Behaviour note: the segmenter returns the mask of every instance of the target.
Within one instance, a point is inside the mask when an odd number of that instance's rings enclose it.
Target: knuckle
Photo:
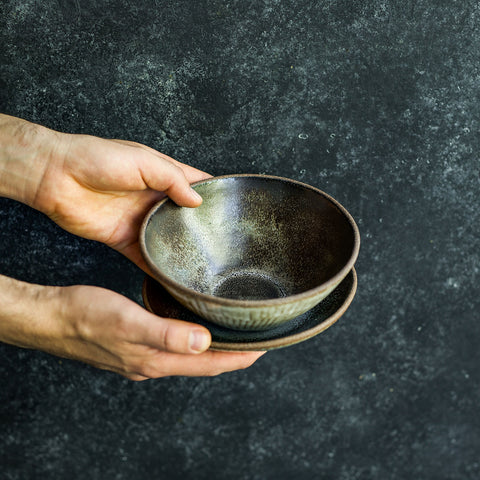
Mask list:
[[[160,342],[161,347],[166,351],[175,351],[176,342],[174,328],[168,323],[164,325],[161,333]]]
[[[147,361],[143,359],[139,359],[132,363],[131,370],[132,370],[136,373],[135,374],[150,378],[151,368]]]
[[[169,188],[171,188],[179,184],[180,183],[188,183],[186,179],[185,175],[183,171],[179,166],[172,164],[170,164],[170,173],[171,179]]]
[[[179,177],[185,178],[184,172],[183,171],[181,167],[173,163],[170,163],[172,171],[173,174]]]
[[[155,363],[152,358],[145,358],[145,359],[137,361],[135,366],[133,369],[136,375],[150,379],[157,378],[164,376]]]

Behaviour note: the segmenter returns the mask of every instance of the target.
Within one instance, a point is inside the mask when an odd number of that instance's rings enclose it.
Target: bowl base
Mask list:
[[[239,271],[241,272],[233,272],[223,276],[222,280],[215,287],[213,293],[215,296],[238,300],[262,300],[280,298],[286,296],[285,289],[281,287],[277,281],[265,274],[257,272]]]

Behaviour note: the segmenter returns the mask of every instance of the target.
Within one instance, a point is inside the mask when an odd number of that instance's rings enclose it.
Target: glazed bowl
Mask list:
[[[203,318],[228,328],[243,330],[264,330],[275,327],[313,308],[335,289],[351,270],[358,256],[360,241],[358,228],[350,214],[336,200],[314,187],[286,178],[262,175],[232,175],[211,178],[191,185],[203,197],[203,204],[196,208],[179,207],[169,199],[164,199],[152,208],[143,221],[139,239],[142,254],[154,278],[181,304]]]

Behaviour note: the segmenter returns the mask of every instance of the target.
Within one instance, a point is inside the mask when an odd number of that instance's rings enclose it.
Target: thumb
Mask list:
[[[133,343],[143,344],[157,349],[173,353],[192,354],[197,354],[205,351],[209,348],[211,341],[211,333],[204,327],[179,320],[160,317],[143,310],[144,315],[137,317],[138,321],[135,329],[136,333],[132,339]]]
[[[198,207],[202,202],[202,197],[191,187],[183,169],[168,158],[164,158],[159,155],[153,155],[145,151],[140,160],[139,155],[141,173],[144,181],[149,188],[166,193],[174,202],[181,206],[190,207]]]

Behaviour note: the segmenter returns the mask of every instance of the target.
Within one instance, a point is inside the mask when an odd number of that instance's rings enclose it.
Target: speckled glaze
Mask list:
[[[351,270],[358,255],[360,239],[357,226],[347,211],[331,197],[314,187],[284,178],[259,175],[233,175],[213,178],[193,185],[203,199],[202,205],[196,209],[180,208],[168,199],[161,201],[148,213],[141,228],[140,241],[142,253],[154,276],[177,301],[200,316],[225,327],[242,330],[265,330],[279,325],[308,311],[329,295]]]

